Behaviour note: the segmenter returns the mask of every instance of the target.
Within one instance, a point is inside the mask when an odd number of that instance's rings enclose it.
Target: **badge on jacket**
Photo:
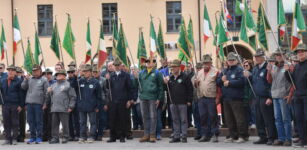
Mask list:
[[[80,87],[84,87],[84,84],[81,84]]]
[[[178,83],[182,83],[182,79],[178,79],[177,81]]]
[[[154,75],[156,74],[151,74],[152,77],[156,76]]]
[[[63,84],[60,88],[61,91],[64,91],[65,86]]]
[[[91,84],[90,83],[89,88],[93,88],[93,85]]]
[[[235,78],[235,74],[232,74],[231,77],[233,80]]]
[[[260,77],[263,77],[264,76],[264,72],[261,72],[260,75]]]
[[[41,80],[37,80],[39,81],[36,83],[40,84],[41,82]]]

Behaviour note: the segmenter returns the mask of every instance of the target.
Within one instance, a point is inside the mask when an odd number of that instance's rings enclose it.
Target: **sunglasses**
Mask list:
[[[75,72],[68,71],[70,72],[68,72],[66,73],[70,74]]]

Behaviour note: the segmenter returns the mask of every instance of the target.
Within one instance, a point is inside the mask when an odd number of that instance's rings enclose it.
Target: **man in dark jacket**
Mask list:
[[[126,123],[130,123],[129,118],[130,120],[129,114],[130,116],[130,107],[133,102],[132,99],[132,83],[129,74],[125,72],[120,70],[121,61],[117,59],[114,61],[115,71],[110,74],[106,74],[107,84],[111,94],[110,99],[110,100],[107,104],[107,105],[109,112],[109,119],[110,135],[110,139],[106,142],[116,142],[116,138],[118,137],[120,138],[120,142],[125,142],[126,133],[127,133],[129,125]]]
[[[79,143],[83,143],[87,140],[88,144],[94,142],[94,139],[96,135],[97,126],[96,119],[96,114],[102,106],[101,88],[99,83],[96,79],[92,77],[92,69],[91,65],[87,64],[86,64],[83,69],[84,78],[79,79],[80,93],[81,97],[78,99],[77,104],[80,120],[80,132],[81,136],[79,140]],[[89,116],[90,128],[89,133],[89,137],[88,139],[87,132],[87,119]]]
[[[286,71],[285,74],[290,83],[293,78],[293,80],[295,87],[294,95],[295,116],[297,124],[299,136],[300,141],[293,146],[298,147],[303,147],[307,145],[307,93],[307,46],[304,44],[300,44],[296,50],[295,51],[299,60],[299,62],[295,67],[291,74],[292,78],[292,79],[291,79],[289,75]],[[289,65],[285,65],[285,70],[290,71],[291,71]]]
[[[77,108],[77,104],[74,105],[76,105],[70,114],[69,119],[69,135],[70,133],[69,141],[78,141],[80,136],[80,129],[79,114],[78,110],[75,108]],[[68,76],[68,80],[67,80],[70,84],[70,86],[74,88],[76,93],[77,99],[79,98],[79,90],[77,80],[77,76],[75,75],[75,71],[76,71],[75,67],[72,66],[71,65],[67,71]]]
[[[17,141],[20,142],[24,142],[24,140],[26,136],[26,114],[25,105],[24,105],[21,111],[20,113],[19,111],[19,133]],[[17,77],[21,80],[21,83],[24,79],[24,72],[21,67],[18,67],[16,66]],[[21,89],[22,93],[21,100],[22,98],[22,103],[25,103],[26,98],[27,90],[25,90]]]
[[[173,139],[169,142],[172,143],[176,143],[181,141],[184,143],[188,142],[187,141],[187,130],[188,126],[187,113],[187,106],[191,106],[191,104],[193,97],[193,88],[190,77],[186,74],[180,71],[181,60],[174,60],[171,65],[173,69],[173,74],[169,77],[171,78],[164,78],[165,85],[166,84],[168,84],[169,88],[171,104],[170,107],[172,115],[173,123],[174,134]],[[182,140],[180,140],[180,137],[182,137]]]
[[[12,65],[7,68],[8,72],[8,76],[7,79],[2,79],[1,82],[1,93],[2,110],[4,126],[5,136],[5,141],[2,145],[17,145],[17,141],[19,124],[19,113],[24,105],[24,103],[21,98],[22,94],[21,87],[21,81],[16,75],[16,67]]]
[[[238,62],[239,56],[231,51],[227,57],[227,63],[229,67],[221,72],[217,80],[217,84],[222,88],[223,104],[225,115],[226,122],[230,133],[230,137],[224,141],[227,143],[237,142],[235,143],[243,143],[248,140],[248,128],[246,119],[243,99],[244,97],[244,82],[243,69],[239,66]]]
[[[256,96],[255,100],[256,120],[256,125],[259,138],[260,136],[259,140],[254,142],[254,144],[265,144],[272,145],[277,136],[276,125],[275,127],[274,111],[272,98],[271,93],[271,86],[267,80],[267,67],[268,63],[265,60],[265,54],[263,50],[259,48],[254,56],[256,61],[256,65],[253,69],[251,77],[246,71],[244,74],[245,77],[250,77],[252,85],[254,91]]]

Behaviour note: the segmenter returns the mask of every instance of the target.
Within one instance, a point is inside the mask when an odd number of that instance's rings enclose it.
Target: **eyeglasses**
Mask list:
[[[249,67],[249,65],[244,65],[244,67]]]

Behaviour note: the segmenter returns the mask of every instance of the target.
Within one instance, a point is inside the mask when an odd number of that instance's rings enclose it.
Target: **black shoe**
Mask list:
[[[63,138],[61,143],[64,144],[68,143],[68,139],[67,138]]]
[[[182,138],[181,142],[183,143],[187,143],[187,138]]]
[[[267,144],[268,140],[266,139],[261,138],[257,141],[253,142],[253,144]]]
[[[23,143],[24,142],[24,138],[19,138],[18,137],[17,142],[19,142]]]
[[[125,138],[120,138],[120,143],[125,143]]]
[[[181,142],[180,139],[181,138],[172,138],[172,140],[168,142],[171,143],[177,143]]]
[[[133,140],[133,137],[130,135],[125,138],[128,140]]]
[[[112,138],[110,138],[107,142],[107,143],[111,143],[116,142],[116,139]]]
[[[268,145],[273,145],[274,141],[275,140],[267,140],[269,141],[265,144]]]
[[[209,142],[210,140],[211,139],[204,136],[202,137],[200,137],[202,138],[197,141],[199,142]]]
[[[59,143],[59,139],[54,139],[54,138],[50,140],[49,143],[50,144],[58,144]]]
[[[68,140],[69,141],[74,141],[74,138],[73,137],[69,137]]]
[[[102,137],[100,136],[96,138],[95,141],[102,141]]]
[[[79,137],[74,137],[73,141],[79,141]]]
[[[295,147],[300,148],[305,146],[307,144],[305,143],[301,140],[299,142],[294,144],[293,147]]]
[[[11,141],[9,140],[5,140],[3,144],[2,142],[2,145],[11,145]]]
[[[201,136],[198,136],[194,137],[194,140],[198,140],[201,139]]]

